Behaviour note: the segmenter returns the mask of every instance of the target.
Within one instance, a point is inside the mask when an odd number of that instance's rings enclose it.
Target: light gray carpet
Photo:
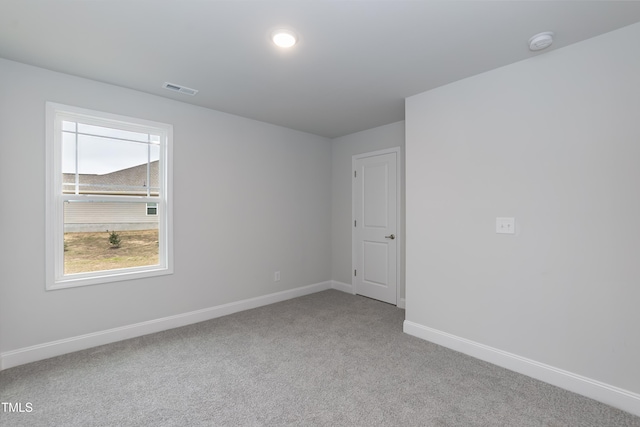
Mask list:
[[[32,413],[0,413],[0,425],[8,427],[75,426],[380,426],[640,426],[640,418],[597,402],[402,333],[404,311],[380,302],[331,290],[185,327],[91,349],[13,368],[0,372],[0,402],[32,402]]]

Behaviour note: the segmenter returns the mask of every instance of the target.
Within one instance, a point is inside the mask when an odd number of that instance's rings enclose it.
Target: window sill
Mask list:
[[[48,291],[100,284],[153,277],[173,274],[173,269],[164,267],[154,266],[146,266],[126,269],[87,273],[83,273],[67,275],[51,283],[47,283],[46,290]]]

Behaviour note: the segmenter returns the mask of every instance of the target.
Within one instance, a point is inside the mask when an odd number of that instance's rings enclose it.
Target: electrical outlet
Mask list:
[[[515,218],[511,217],[496,217],[496,233],[503,234],[515,234]]]
[[[276,271],[275,273],[274,271],[274,277],[273,275],[274,279],[274,282],[276,282],[280,281],[280,271]]]

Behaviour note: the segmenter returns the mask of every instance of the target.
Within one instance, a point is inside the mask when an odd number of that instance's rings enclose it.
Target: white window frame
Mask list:
[[[173,129],[172,125],[55,103],[47,101],[46,106],[46,264],[46,290],[52,290],[173,274],[172,190],[172,151]],[[62,134],[61,123],[63,119],[79,120],[136,132],[157,133],[161,134],[159,169],[160,196],[124,196],[81,194],[63,194],[62,151]],[[123,202],[157,202],[159,242],[159,263],[155,265],[64,275],[64,205],[66,201],[96,202],[100,201]]]

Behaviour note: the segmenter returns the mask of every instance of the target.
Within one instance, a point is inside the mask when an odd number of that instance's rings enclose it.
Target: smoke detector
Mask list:
[[[197,94],[198,90],[182,86],[167,82],[166,82],[161,86],[164,88],[172,91],[177,92],[188,95],[193,96]]]
[[[542,50],[550,46],[553,42],[553,38],[554,32],[543,32],[533,36],[529,40],[529,49],[532,51],[537,51]]]

